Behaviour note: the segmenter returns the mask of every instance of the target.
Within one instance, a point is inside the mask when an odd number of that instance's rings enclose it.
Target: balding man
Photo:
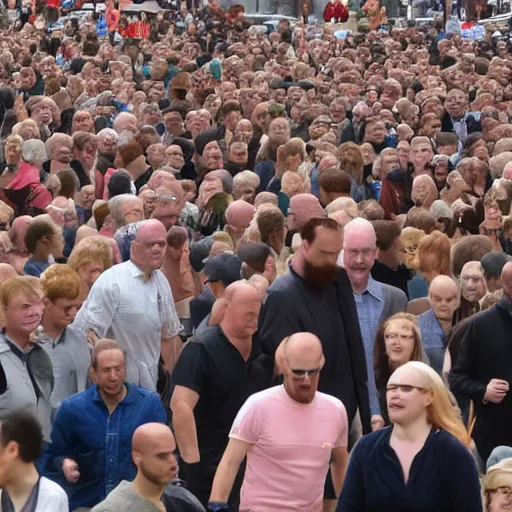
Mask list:
[[[189,489],[206,507],[216,469],[228,442],[229,431],[240,408],[250,395],[265,388],[270,384],[271,368],[265,369],[261,361],[259,344],[253,341],[253,336],[257,329],[259,312],[261,307],[261,294],[255,287],[243,282],[236,282],[227,287],[222,299],[221,323],[206,329],[185,346],[172,374],[175,387],[171,401],[174,428],[181,458],[180,467],[183,471],[181,475],[187,482]],[[237,479],[229,502],[232,506],[237,504],[241,478]]]
[[[177,471],[177,463],[175,454],[176,444],[172,432],[168,426],[158,423],[147,423],[137,428],[133,434],[132,443],[132,459],[137,469],[137,474],[133,482],[123,481],[111,492],[105,500],[92,509],[92,512],[128,511],[133,510],[140,512],[150,512],[172,510],[182,510],[181,505],[186,498],[188,511],[201,511],[202,507],[192,494],[182,487],[166,486],[175,478]]]
[[[308,220],[315,217],[319,218],[325,216],[324,210],[319,201],[313,194],[302,193],[304,194],[297,194],[291,198],[287,218],[286,220],[288,229],[285,241],[286,247],[291,247],[293,238],[296,233],[299,233]]]
[[[230,236],[233,242],[234,247],[237,247],[242,237],[254,216],[256,210],[254,206],[243,200],[236,200],[230,204],[226,210],[225,216],[226,220],[225,230]]]
[[[159,358],[161,354],[166,367],[170,371],[174,364],[176,347],[181,347],[181,342],[178,335],[181,328],[176,312],[169,283],[160,269],[163,263],[165,252],[167,231],[160,221],[153,219],[130,225],[135,232],[130,248],[130,261],[114,266],[102,274],[91,288],[85,308],[85,324],[91,340],[108,336],[118,341],[126,351],[127,382],[139,385],[152,391],[156,390]]]
[[[113,123],[113,129],[119,134],[126,132],[130,132],[135,135],[138,129],[138,121],[136,116],[128,112],[121,112],[116,118]]]
[[[11,264],[19,275],[23,275],[24,273],[23,269],[26,262],[29,258],[29,253],[25,245],[25,235],[29,225],[32,221],[33,217],[26,215],[15,218],[8,232],[8,235],[12,245],[7,255],[7,263]]]
[[[510,426],[512,419],[512,401],[509,395],[509,384],[512,380],[512,352],[510,348],[510,335],[512,328],[512,262],[507,262],[503,268],[501,275],[504,295],[498,304],[468,320],[468,328],[462,340],[457,360],[449,376],[450,387],[456,394],[462,394],[474,401],[476,420],[473,436],[481,459],[485,462],[494,448],[501,445],[512,446],[512,430]]]
[[[437,372],[441,374],[447,342],[447,337],[452,327],[452,317],[459,304],[459,293],[457,285],[451,277],[444,275],[438,275],[431,283],[429,288],[428,297],[430,305],[430,309],[418,317],[418,325],[420,329],[423,346],[428,357],[430,364]]]
[[[278,367],[284,375],[284,384],[256,393],[249,398],[238,413],[231,430],[229,442],[214,479],[210,502],[211,509],[228,512],[227,500],[239,467],[246,456],[247,462],[241,493],[241,510],[261,510],[278,512],[304,510],[321,510],[325,477],[330,464],[333,483],[336,493],[340,493],[347,464],[348,420],[345,408],[341,401],[329,395],[317,391],[321,370],[325,363],[320,340],[312,333],[296,333],[284,340],[276,355]]]

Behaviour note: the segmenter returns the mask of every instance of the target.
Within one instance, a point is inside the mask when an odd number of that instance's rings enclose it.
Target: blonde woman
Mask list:
[[[343,488],[337,507],[337,512],[369,512],[386,510],[414,512],[424,511],[449,512],[482,512],[479,478],[475,462],[469,450],[470,437],[460,419],[440,376],[424,362],[412,361],[401,366],[390,376],[386,389],[388,412],[391,425],[362,438],[353,450]]]

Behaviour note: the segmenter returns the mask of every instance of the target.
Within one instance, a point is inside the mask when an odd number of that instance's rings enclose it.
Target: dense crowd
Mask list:
[[[512,63],[508,44],[490,31],[482,42],[445,34],[442,24],[335,35],[336,26],[316,24],[305,1],[297,24],[282,19],[274,28],[248,23],[239,4],[226,12],[213,0],[203,9],[184,4],[149,19],[131,20],[109,2],[104,16],[58,23],[60,6],[7,3],[8,28],[0,29],[0,327],[0,511],[5,512],[144,512],[165,511],[512,512],[512,397],[512,349]]]

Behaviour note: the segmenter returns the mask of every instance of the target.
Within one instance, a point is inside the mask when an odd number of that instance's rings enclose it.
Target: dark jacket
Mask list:
[[[306,285],[304,280],[291,268],[288,273],[276,279],[269,289],[260,317],[259,333],[263,352],[273,356],[278,346],[285,337],[298,332],[311,332],[318,336],[324,346],[324,352],[327,362],[320,377],[319,390],[335,396],[344,402],[350,423],[353,419],[357,408],[360,414],[364,433],[370,432],[370,412],[365,355],[352,288],[345,270],[340,269],[338,280],[328,288],[331,293],[330,297],[340,304],[338,320],[343,329],[337,341],[346,345],[351,371],[344,373],[339,367],[345,367],[346,361],[340,360],[341,348],[333,345],[326,340],[325,331],[331,336],[331,340],[335,340],[337,336],[315,316],[311,307],[314,292]],[[354,390],[355,396],[346,396],[348,389]]]
[[[473,115],[468,115],[465,121],[467,126],[467,133],[468,135],[472,133],[481,131],[481,126],[480,122],[475,119]],[[455,133],[452,120],[449,114],[445,113],[441,120],[441,132],[451,132]]]
[[[483,512],[478,474],[474,458],[468,449],[453,436],[444,430],[433,429],[422,448],[415,457],[410,469],[409,478],[405,485],[402,467],[396,454],[389,444],[392,427],[387,427],[362,438],[353,449],[343,487],[336,511],[343,512]]]
[[[483,400],[488,382],[494,378],[512,382],[512,345],[509,340],[512,329],[512,302],[505,296],[498,304],[470,319],[461,343],[456,363],[449,375],[450,386],[455,395],[461,394],[474,401],[476,420],[473,436],[480,455],[485,461],[496,446],[504,445],[512,446],[512,430],[509,425],[512,420],[512,392],[508,393],[500,404],[488,403],[484,405]]]

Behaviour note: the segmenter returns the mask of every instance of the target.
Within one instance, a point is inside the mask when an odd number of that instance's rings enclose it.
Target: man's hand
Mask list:
[[[384,427],[385,426],[385,422],[381,415],[372,415],[371,420],[371,424],[372,432],[374,432]]]
[[[77,483],[81,476],[78,470],[78,464],[72,459],[64,459],[62,465],[62,469],[66,478],[69,482],[73,484]]]
[[[509,384],[507,381],[500,379],[491,379],[487,386],[485,395],[484,396],[484,401],[492,402],[493,403],[498,404],[502,402],[509,390]]]

